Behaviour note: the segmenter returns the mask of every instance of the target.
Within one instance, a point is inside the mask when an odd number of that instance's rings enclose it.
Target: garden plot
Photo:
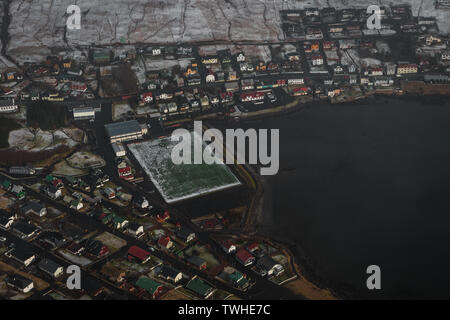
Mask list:
[[[120,238],[116,236],[115,236],[108,232],[105,232],[95,237],[95,240],[99,240],[110,249],[111,254],[117,251],[123,247],[127,244],[126,240]]]

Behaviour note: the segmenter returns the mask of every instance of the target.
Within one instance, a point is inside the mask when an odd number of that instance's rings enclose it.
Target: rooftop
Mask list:
[[[141,128],[137,120],[128,120],[130,121],[119,122],[107,124],[106,123],[105,128],[106,132],[109,137],[119,136],[137,132],[141,132]]]

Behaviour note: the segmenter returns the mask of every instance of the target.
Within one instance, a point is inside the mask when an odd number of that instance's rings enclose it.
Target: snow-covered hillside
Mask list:
[[[56,0],[12,0],[10,8],[12,19],[9,29],[10,38],[8,53],[21,61],[28,57],[49,53],[49,47],[58,46],[98,43],[96,44],[148,42],[182,42],[200,40],[276,40],[284,38],[280,28],[279,13],[280,9],[333,6],[338,8],[349,7],[366,7],[371,4],[397,4],[401,1],[371,0],[240,0]],[[402,3],[411,3],[414,15],[419,12],[423,16],[437,16],[441,32],[448,32],[450,11],[434,10],[434,0],[403,0]],[[66,10],[70,4],[77,4],[82,10],[82,30],[67,30],[65,38]]]

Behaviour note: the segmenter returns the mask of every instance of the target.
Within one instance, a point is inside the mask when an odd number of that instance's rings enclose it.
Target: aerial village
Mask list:
[[[237,201],[232,208],[218,207],[216,211],[196,213],[195,205],[181,208],[178,201],[164,193],[175,185],[161,186],[162,182],[152,177],[167,173],[148,167],[147,150],[138,144],[168,137],[173,129],[189,125],[193,119],[229,122],[284,111],[320,101],[334,104],[353,101],[375,95],[440,94],[449,92],[450,54],[448,35],[441,35],[434,17],[414,17],[408,5],[382,7],[382,29],[368,29],[366,23],[368,15],[365,9],[323,9],[287,10],[280,12],[286,41],[263,44],[208,44],[91,46],[68,52],[60,48],[42,61],[27,62],[17,67],[0,70],[0,295],[9,299],[46,298],[53,299],[99,299],[112,298],[149,299],[229,299],[266,298],[275,293],[287,294],[286,286],[300,279],[299,273],[288,249],[253,232],[256,224],[253,199],[258,193],[258,178],[250,168],[227,168],[238,181],[238,193],[248,201]],[[82,271],[83,287],[72,290],[67,287],[67,268],[76,264]],[[443,9],[450,8],[446,1],[436,1]]]

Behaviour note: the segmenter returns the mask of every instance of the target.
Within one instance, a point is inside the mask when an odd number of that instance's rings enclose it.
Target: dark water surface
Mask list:
[[[280,172],[275,176],[268,178],[266,210],[262,218],[261,232],[298,244],[310,260],[314,271],[319,277],[340,287],[350,287],[359,297],[380,298],[450,298],[450,102],[436,104],[412,101],[377,99],[360,105],[314,106],[295,114],[237,125],[246,128],[280,128]],[[381,267],[381,291],[373,292],[366,289],[366,268],[373,263]]]

